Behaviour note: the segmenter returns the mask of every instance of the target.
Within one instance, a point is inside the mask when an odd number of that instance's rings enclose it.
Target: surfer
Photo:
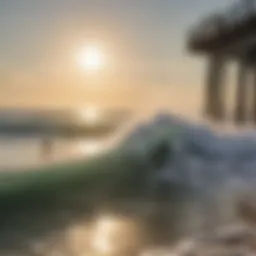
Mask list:
[[[42,154],[44,158],[48,158],[51,154],[52,150],[52,143],[50,139],[48,138],[43,138],[42,141]]]

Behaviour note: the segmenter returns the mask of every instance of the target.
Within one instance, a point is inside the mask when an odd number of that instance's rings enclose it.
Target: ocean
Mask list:
[[[13,170],[17,170],[26,168],[30,168],[38,166],[52,162],[57,162],[66,161],[70,159],[77,158],[87,158],[95,154],[100,153],[103,148],[103,141],[90,139],[85,139],[81,138],[77,139],[53,138],[50,141],[51,145],[47,153],[45,152],[44,147],[44,138],[37,136],[26,137],[6,136],[0,136],[0,171]]]
[[[178,256],[191,255],[203,256],[212,255],[223,256],[241,252],[241,247],[244,252],[238,255],[245,255],[249,246],[244,241],[244,245],[239,244],[230,249],[230,244],[224,244],[235,236],[239,241],[251,235],[244,228],[236,227],[236,224],[243,224],[236,217],[236,204],[239,196],[248,196],[248,200],[255,197],[255,166],[256,138],[255,133],[243,133],[242,136],[222,134],[216,133],[208,127],[202,126],[197,123],[192,123],[179,117],[161,114],[153,120],[138,127],[128,136],[126,141],[133,150],[146,156],[149,149],[157,149],[159,144],[163,143],[171,146],[171,154],[167,156],[162,166],[157,167],[158,172],[153,180],[156,186],[161,186],[162,182],[170,184],[182,184],[185,189],[189,188],[194,193],[187,193],[180,201],[185,208],[181,211],[177,219],[169,219],[168,224],[181,223],[180,230],[185,233],[177,246],[170,248],[150,248],[144,252],[134,254],[130,253],[121,255],[134,256],[141,256],[148,255],[157,256],[174,255]],[[14,133],[10,134],[6,133],[0,136],[0,170],[13,169],[20,169],[25,166],[30,167],[55,161],[62,161],[73,158],[86,158],[99,153],[110,145],[106,141],[116,136],[116,131],[103,137],[87,136],[64,137],[59,136],[45,137],[45,133],[18,136]],[[102,255],[117,256],[108,253],[112,246],[130,248],[140,242],[141,235],[137,223],[132,220],[114,218],[103,215],[96,224],[95,230],[96,234],[90,232],[89,223],[77,226],[71,226],[61,238],[54,242],[54,246],[48,250],[48,245],[33,245],[38,253],[32,254],[48,256],[52,255],[75,256],[92,255],[87,253],[86,237],[93,237],[93,246],[102,253],[96,255]],[[183,140],[176,142],[172,132],[178,127]],[[149,168],[155,168],[151,158],[146,158]],[[224,232],[217,230],[216,237],[214,227],[225,227]],[[112,234],[119,242],[112,243]],[[118,239],[123,235],[127,239]],[[198,234],[200,230],[204,232]],[[212,252],[210,247],[214,247]]]
[[[27,109],[23,110],[11,109],[6,109],[0,110],[0,171],[13,170],[29,168],[53,162],[58,162],[65,161],[76,158],[87,158],[101,152],[105,149],[109,148],[115,138],[124,124],[128,121],[128,116],[126,111],[101,110],[94,108],[88,108],[80,110],[41,110]]]

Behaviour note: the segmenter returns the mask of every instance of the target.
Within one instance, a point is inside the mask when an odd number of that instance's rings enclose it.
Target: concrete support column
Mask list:
[[[252,87],[253,85],[252,92],[252,110],[251,115],[252,113],[251,117],[253,122],[256,123],[256,64],[253,68],[253,82]]]
[[[219,121],[223,119],[225,115],[224,96],[223,76],[225,72],[224,73],[225,65],[225,59],[223,56],[215,55],[210,58],[209,62],[208,73],[206,88],[205,103],[205,115],[211,119],[215,121]]]
[[[236,95],[235,110],[234,117],[236,124],[244,124],[246,121],[247,112],[246,114],[247,93],[247,90],[248,86],[247,82],[248,72],[248,68],[245,62],[241,61],[239,64],[238,77],[238,82],[237,86]]]

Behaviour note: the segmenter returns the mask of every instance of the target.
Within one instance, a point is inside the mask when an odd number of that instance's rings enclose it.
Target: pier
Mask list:
[[[230,6],[225,10],[212,14],[198,22],[189,32],[187,43],[187,47],[190,53],[203,56],[207,59],[208,63],[206,79],[204,87],[205,87],[204,105],[203,110],[204,116],[214,121],[223,121],[227,118],[225,96],[225,78],[227,75],[227,67],[231,62],[235,62],[238,66],[236,76],[237,83],[236,85],[236,94],[232,118],[237,125],[243,125],[248,121],[252,121],[256,124],[256,0],[241,0]],[[246,107],[250,104],[250,110]],[[252,91],[249,95],[248,90]]]

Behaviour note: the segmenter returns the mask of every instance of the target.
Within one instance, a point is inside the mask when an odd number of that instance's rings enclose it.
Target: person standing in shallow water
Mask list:
[[[45,159],[49,159],[47,158],[51,157],[52,153],[52,140],[51,142],[50,138],[43,138],[42,141],[42,157]]]

